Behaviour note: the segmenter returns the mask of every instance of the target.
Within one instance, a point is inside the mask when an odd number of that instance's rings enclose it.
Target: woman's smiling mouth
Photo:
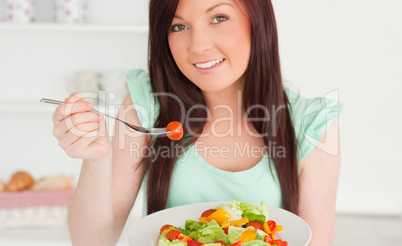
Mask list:
[[[222,59],[214,60],[203,62],[201,62],[193,64],[197,69],[200,73],[204,74],[208,74],[212,72],[222,65],[225,60],[223,57]]]

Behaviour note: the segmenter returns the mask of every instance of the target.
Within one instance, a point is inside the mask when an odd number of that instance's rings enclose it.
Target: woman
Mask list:
[[[300,216],[308,222],[313,232],[313,237],[310,245],[331,245],[334,223],[336,194],[340,163],[340,154],[332,155],[338,148],[336,113],[340,110],[335,102],[306,114],[316,100],[303,98],[290,90],[283,88],[278,51],[278,41],[275,18],[271,2],[267,0],[178,0],[174,1],[150,0],[149,74],[139,70],[130,71],[127,76],[130,93],[124,99],[118,117],[131,123],[148,127],[164,127],[171,121],[179,121],[183,124],[185,137],[179,141],[173,142],[166,138],[154,138],[130,132],[119,124],[115,124],[115,133],[110,143],[104,119],[88,111],[92,106],[78,94],[72,94],[56,111],[53,119],[55,124],[54,135],[59,139],[59,144],[71,157],[83,159],[82,170],[75,194],[70,206],[69,219],[71,239],[75,244],[114,244],[119,237],[143,181],[146,186],[147,214],[166,208],[189,203],[228,200],[265,201],[270,205],[282,207]]]

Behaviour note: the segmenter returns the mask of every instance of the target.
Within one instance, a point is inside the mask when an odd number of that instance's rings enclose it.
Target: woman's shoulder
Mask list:
[[[308,155],[314,148],[320,140],[334,120],[338,119],[344,105],[337,100],[330,98],[330,95],[325,95],[321,97],[316,97],[308,98],[293,89],[285,88],[285,92],[288,98],[289,104],[289,110],[296,137],[298,144],[298,157],[299,161]]]
[[[126,75],[126,80],[129,86],[130,85],[135,85],[139,83],[140,84],[144,86],[149,86],[150,88],[150,84],[149,73],[143,69],[138,68],[134,69],[129,69]]]

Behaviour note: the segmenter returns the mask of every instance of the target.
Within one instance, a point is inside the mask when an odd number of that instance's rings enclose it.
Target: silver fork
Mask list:
[[[145,128],[133,125],[117,118],[102,112],[100,112],[94,109],[92,109],[88,111],[98,114],[106,116],[116,120],[124,124],[135,131],[145,134],[150,135],[163,135],[171,132],[166,130],[166,128]],[[57,100],[43,98],[39,101],[43,103],[55,104],[57,105],[65,103],[65,102]]]

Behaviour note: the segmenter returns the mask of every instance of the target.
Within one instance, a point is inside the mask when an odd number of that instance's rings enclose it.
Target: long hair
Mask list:
[[[257,118],[271,117],[269,121],[253,121],[253,126],[263,137],[266,147],[271,143],[284,148],[286,153],[282,156],[270,155],[276,169],[281,188],[283,208],[297,214],[298,210],[299,191],[298,185],[297,148],[294,130],[290,116],[288,99],[283,88],[278,47],[278,38],[276,22],[273,7],[270,0],[239,0],[249,18],[251,26],[251,52],[243,90],[243,105],[246,110],[253,105],[261,105],[268,109],[273,109],[276,114],[267,116],[265,110],[251,110],[248,117]],[[169,191],[170,182],[175,164],[178,158],[178,154],[173,154],[173,149],[185,149],[198,139],[188,131],[198,134],[202,133],[205,122],[186,122],[187,117],[183,117],[193,105],[205,105],[205,101],[200,89],[185,77],[176,64],[170,51],[168,40],[168,31],[180,0],[151,0],[149,10],[149,58],[148,65],[152,89],[154,93],[167,93],[177,95],[185,109],[180,107],[179,103],[174,97],[166,96],[159,96],[160,112],[155,123],[155,127],[165,127],[169,122],[179,120],[184,127],[184,137],[179,141],[171,141],[166,138],[157,138],[152,141],[153,149],[169,148],[172,152],[169,156],[153,156],[152,164],[148,159],[149,168],[147,200],[147,210],[148,214],[164,209],[166,205]],[[207,118],[207,112],[201,108],[198,110],[193,108],[190,117]]]

